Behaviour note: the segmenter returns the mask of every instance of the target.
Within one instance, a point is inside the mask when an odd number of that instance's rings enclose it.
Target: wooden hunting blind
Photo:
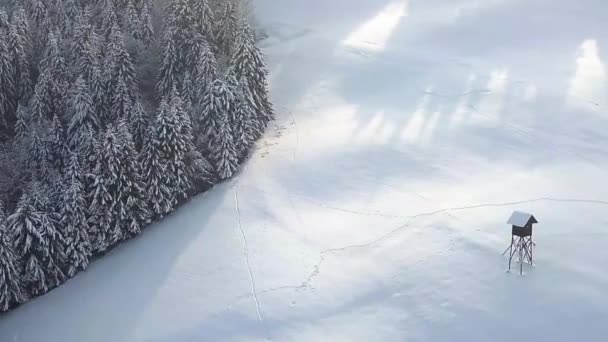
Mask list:
[[[503,256],[508,251],[510,255],[509,260],[509,271],[511,268],[511,263],[514,256],[517,255],[520,263],[520,274],[523,274],[523,263],[528,262],[531,266],[533,263],[533,249],[535,244],[532,240],[533,225],[539,222],[535,218],[532,214],[519,211],[514,211],[509,219],[506,223],[512,226],[512,236],[511,245],[504,251]]]

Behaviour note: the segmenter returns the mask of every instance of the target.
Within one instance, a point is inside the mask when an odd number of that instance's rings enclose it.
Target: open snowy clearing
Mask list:
[[[608,335],[608,194],[608,87],[605,63],[608,59],[608,3],[603,0],[562,1],[548,0],[255,0],[259,22],[270,34],[265,43],[278,119],[239,176],[188,203],[172,216],[94,263],[88,270],[52,292],[0,317],[0,341],[254,341],[601,341]],[[525,275],[506,273],[507,259],[500,255],[510,242],[510,228],[504,224],[513,210],[532,212],[540,222],[535,228],[535,267],[524,266]]]

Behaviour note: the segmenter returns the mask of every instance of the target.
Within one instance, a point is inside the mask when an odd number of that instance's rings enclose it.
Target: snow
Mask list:
[[[519,211],[514,211],[507,222],[507,224],[512,225],[514,225],[520,227],[524,227],[530,220],[533,216],[532,214],[527,213]]]
[[[309,0],[256,0],[258,20],[270,36],[264,44],[278,117],[241,174],[186,204],[176,213],[102,258],[70,282],[0,318],[0,341],[147,341],[489,341],[598,341],[608,334],[607,217],[608,121],[605,62],[608,57],[608,3],[602,0],[565,1],[537,0]],[[542,218],[543,228],[535,232],[535,267],[524,265],[524,276],[506,273],[507,259],[500,255],[511,241],[503,220],[515,209],[529,211]]]

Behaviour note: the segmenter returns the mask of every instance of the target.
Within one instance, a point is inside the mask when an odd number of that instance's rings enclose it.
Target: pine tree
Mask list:
[[[156,139],[156,130],[150,129],[146,137],[146,141],[140,156],[140,161],[143,171],[143,176],[145,187],[145,192],[151,214],[153,220],[160,218],[174,210],[177,203],[176,199],[166,176],[166,169],[162,159],[161,152],[159,148],[159,143]]]
[[[247,102],[243,88],[233,75],[228,75],[227,80],[230,87],[235,96],[233,99],[232,111],[230,112],[229,123],[233,130],[234,144],[238,157],[244,157],[248,150],[255,140],[252,127],[252,116],[255,115],[252,111]]]
[[[13,55],[6,42],[7,39],[6,34],[0,32],[0,85],[1,83],[0,92],[0,126],[7,128],[7,122],[11,115],[15,104],[15,95],[14,97],[15,89],[15,67],[13,63]]]
[[[15,132],[15,136],[18,140],[22,140],[26,135],[28,130],[27,118],[28,116],[26,112],[26,108],[23,105],[19,104],[17,110],[16,115]]]
[[[203,132],[207,137],[207,150],[210,152],[212,161],[217,175],[220,179],[226,179],[231,177],[238,168],[238,154],[235,148],[234,139],[232,129],[230,122],[230,114],[235,108],[230,107],[234,104],[234,95],[225,82],[220,79],[216,79],[211,90],[205,97],[203,104],[203,111],[201,117]]]
[[[122,33],[116,23],[112,28],[108,46],[108,53],[106,59],[106,72],[105,87],[107,94],[108,102],[113,106],[112,102],[116,100],[125,93],[129,101],[133,101],[135,97],[135,91],[138,87],[135,69],[133,65],[131,57],[126,49]],[[112,113],[111,117],[115,119],[122,117],[120,113]],[[117,96],[116,92],[122,92],[123,94]],[[124,86],[121,88],[120,82],[124,82]]]
[[[18,257],[13,247],[12,238],[6,224],[7,222],[4,210],[4,205],[0,201],[0,311],[7,311],[11,306],[25,301],[26,297],[22,287],[22,277],[21,272],[22,266]]]
[[[90,189],[88,185],[92,184],[91,177],[94,173],[95,168],[97,159],[96,157],[97,149],[97,145],[96,136],[95,132],[89,131],[85,131],[81,137],[80,142],[77,147],[75,152],[79,155],[79,159],[81,167],[85,176],[82,181],[85,183],[85,189],[87,193]]]
[[[65,248],[66,260],[66,272],[69,277],[73,277],[78,270],[83,270],[87,268],[91,254],[91,247],[88,232],[89,228],[86,219],[86,208],[84,196],[83,197],[82,171],[79,164],[77,155],[74,152],[71,156],[66,179],[67,188],[63,194],[61,217],[61,224],[64,230],[66,250]]]
[[[31,96],[32,92],[31,63],[31,47],[32,49],[31,35],[27,16],[23,8],[18,7],[14,12],[10,30],[11,44],[9,44],[14,53],[14,57],[16,88],[16,98],[26,100]]]
[[[65,168],[67,152],[66,140],[63,126],[57,114],[53,118],[51,125],[51,138],[50,145],[51,159],[56,170],[61,172]]]
[[[86,8],[84,14],[77,17],[74,29],[74,36],[71,42],[70,53],[73,63],[72,63],[80,75],[85,75],[85,78],[90,77],[90,65],[96,63],[99,51],[99,38],[95,32],[90,22],[90,15],[87,11],[89,10]]]
[[[8,15],[4,9],[0,9],[0,32],[5,35],[7,34],[10,26],[9,18]]]
[[[123,79],[119,79],[113,92],[111,100],[111,122],[115,122],[118,120],[130,118],[133,105],[131,98],[131,92],[128,88]]]
[[[28,158],[26,162],[27,170],[33,174],[35,178],[42,179],[49,170],[48,162],[50,153],[49,147],[44,136],[40,135],[37,128],[31,132],[31,138],[30,143],[28,147]]]
[[[203,35],[197,34],[192,41],[188,62],[189,65],[193,66],[192,75],[196,84],[196,88],[194,94],[196,98],[201,99],[207,93],[213,82],[218,76],[216,59],[207,40]],[[198,105],[200,101],[194,101],[192,105]]]
[[[91,188],[89,209],[90,215],[89,224],[93,251],[98,252],[103,252],[123,239],[123,233],[114,214],[114,209],[116,198],[118,170],[120,166],[119,150],[120,148],[115,135],[114,129],[111,125],[103,135],[101,140],[97,142],[96,154],[96,164]]]
[[[62,268],[66,260],[65,251],[65,240],[63,235],[59,228],[60,215],[53,205],[57,204],[59,199],[58,196],[57,180],[52,180],[52,184],[46,180],[42,182],[34,182],[31,186],[30,194],[33,206],[35,211],[40,213],[41,220],[40,233],[44,236],[47,243],[47,249],[46,254],[42,259],[45,269],[48,288],[52,288],[61,284],[66,278]]]
[[[75,67],[78,74],[83,76],[86,81],[90,84],[93,82],[95,68],[99,68],[99,37],[93,30],[89,35],[88,39],[83,43],[84,45],[80,52],[73,52],[73,56],[75,57]]]
[[[232,58],[232,64],[235,74],[238,79],[245,78],[249,86],[249,89],[257,110],[257,120],[263,123],[264,128],[274,117],[274,112],[269,98],[268,91],[267,77],[268,71],[263,59],[262,53],[256,45],[254,37],[250,29],[247,24],[243,25],[235,52]]]
[[[110,36],[114,26],[118,24],[118,19],[116,13],[116,11],[113,0],[101,0],[101,24],[100,26],[103,38],[107,40]]]
[[[42,216],[40,212],[36,211],[32,204],[29,193],[26,192],[20,200],[14,213],[8,217],[7,223],[8,229],[15,237],[15,250],[20,258],[23,262],[23,279],[26,286],[30,293],[35,294],[40,294],[48,291],[48,282],[46,276],[44,259],[49,255],[49,243],[41,230],[42,222]]]
[[[233,46],[235,42],[236,38],[238,25],[237,22],[235,9],[233,4],[227,3],[224,10],[223,14],[220,20],[216,33],[215,39],[218,49],[217,53],[222,56],[229,56],[232,54]]]
[[[98,253],[106,251],[112,245],[120,240],[121,236],[117,234],[117,227],[112,227],[113,220],[111,216],[112,198],[108,188],[105,183],[103,176],[95,174],[92,178],[92,181],[90,193],[91,203],[89,208],[90,214],[88,221],[90,229],[89,234],[91,241],[91,248],[94,253]]]
[[[216,119],[213,132],[211,135],[212,157],[217,175],[221,179],[228,179],[238,170],[238,156],[234,142],[233,135],[228,116],[228,112],[222,111],[219,118]]]
[[[72,149],[80,144],[83,134],[87,131],[96,132],[100,127],[100,123],[95,111],[93,100],[89,93],[89,89],[84,79],[80,76],[75,82],[71,97],[70,110],[71,115],[68,127],[68,136],[69,144],[72,148]]]
[[[64,8],[64,14],[65,20],[63,32],[68,36],[71,37],[74,35],[75,29],[79,23],[80,18],[80,10],[75,0],[62,0],[62,3],[60,7]]]
[[[37,27],[41,26],[41,25],[43,21],[47,16],[47,9],[46,4],[44,0],[33,0],[33,6],[32,4],[31,16],[34,22]]]
[[[32,100],[32,117],[35,122],[41,124],[49,119],[54,113],[53,89],[56,87],[51,71],[48,69],[43,71],[39,78],[34,90],[34,94]]]
[[[188,142],[182,131],[182,126],[180,122],[179,105],[179,100],[173,97],[170,104],[163,100],[159,109],[155,124],[155,140],[161,155],[161,162],[165,167],[165,176],[172,192],[176,198],[185,198],[191,183],[185,172],[185,158],[188,148]]]
[[[110,104],[107,98],[106,91],[106,86],[104,77],[102,72],[98,65],[94,64],[91,67],[91,81],[90,85],[95,112],[99,120],[100,126],[103,128],[107,127],[110,123]]]
[[[45,56],[40,63],[41,68],[44,79],[39,81],[40,82],[44,80],[47,81],[48,100],[50,107],[50,111],[47,115],[47,119],[56,113],[61,115],[65,110],[65,101],[70,77],[65,60],[61,51],[59,41],[53,33],[49,38],[47,48],[45,52]]]
[[[246,77],[241,77],[239,82],[240,86],[240,95],[242,96],[243,104],[243,109],[246,113],[243,114],[248,118],[248,123],[245,127],[247,134],[253,137],[253,141],[261,137],[264,129],[264,121],[259,119],[257,113],[260,111],[254,99],[254,97],[251,93],[251,87]]]
[[[157,97],[160,99],[164,98],[169,95],[171,91],[178,83],[177,77],[179,72],[179,58],[175,40],[176,32],[170,28],[165,32],[164,43],[163,57],[160,68],[156,88]]]
[[[119,220],[119,225],[123,228],[125,236],[132,237],[140,233],[143,226],[149,219],[149,213],[147,209],[141,170],[137,153],[126,121],[121,121],[118,126],[118,141],[120,145],[121,159],[121,167],[118,179],[117,194],[115,205],[115,214]]]
[[[196,119],[197,125],[201,130],[200,134],[207,139],[208,144],[206,148],[207,151],[213,151],[210,138],[217,129],[218,122],[225,119],[228,120],[228,113],[232,110],[231,105],[233,103],[234,95],[230,89],[224,81],[218,78],[214,81],[209,90],[205,95],[202,102],[202,110]]]
[[[56,228],[52,214],[44,211],[46,204],[40,196],[44,195],[39,184],[34,184],[30,190],[24,193],[14,213],[8,219],[8,229],[15,234],[15,248],[23,263],[23,278],[30,293],[37,295],[45,293],[51,288],[60,284],[66,278],[59,266],[62,261],[62,246],[63,238]]]
[[[148,119],[147,114],[141,102],[138,98],[134,104],[132,112],[131,117],[130,131],[137,151],[141,151],[148,131],[150,123]]]
[[[193,15],[195,23],[194,25],[195,29],[195,32],[203,35],[207,37],[213,37],[213,24],[215,21],[213,12],[210,7],[207,0],[194,0],[192,7]]]
[[[153,43],[154,39],[154,29],[152,19],[151,9],[148,0],[144,0],[143,3],[144,3],[143,8],[141,14],[141,19],[140,38],[144,43],[144,45],[148,47]]]

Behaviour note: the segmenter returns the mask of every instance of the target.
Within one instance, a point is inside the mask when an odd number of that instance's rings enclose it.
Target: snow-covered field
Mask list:
[[[278,119],[240,175],[194,200],[138,238],[123,245],[56,290],[0,317],[0,342],[235,341],[603,341],[608,335],[608,78],[608,3],[604,0],[255,0],[259,22],[270,34],[265,43]],[[511,239],[506,220],[515,209],[533,212],[541,223],[535,228],[535,268],[524,267],[525,275],[506,273],[507,261],[501,254]]]

